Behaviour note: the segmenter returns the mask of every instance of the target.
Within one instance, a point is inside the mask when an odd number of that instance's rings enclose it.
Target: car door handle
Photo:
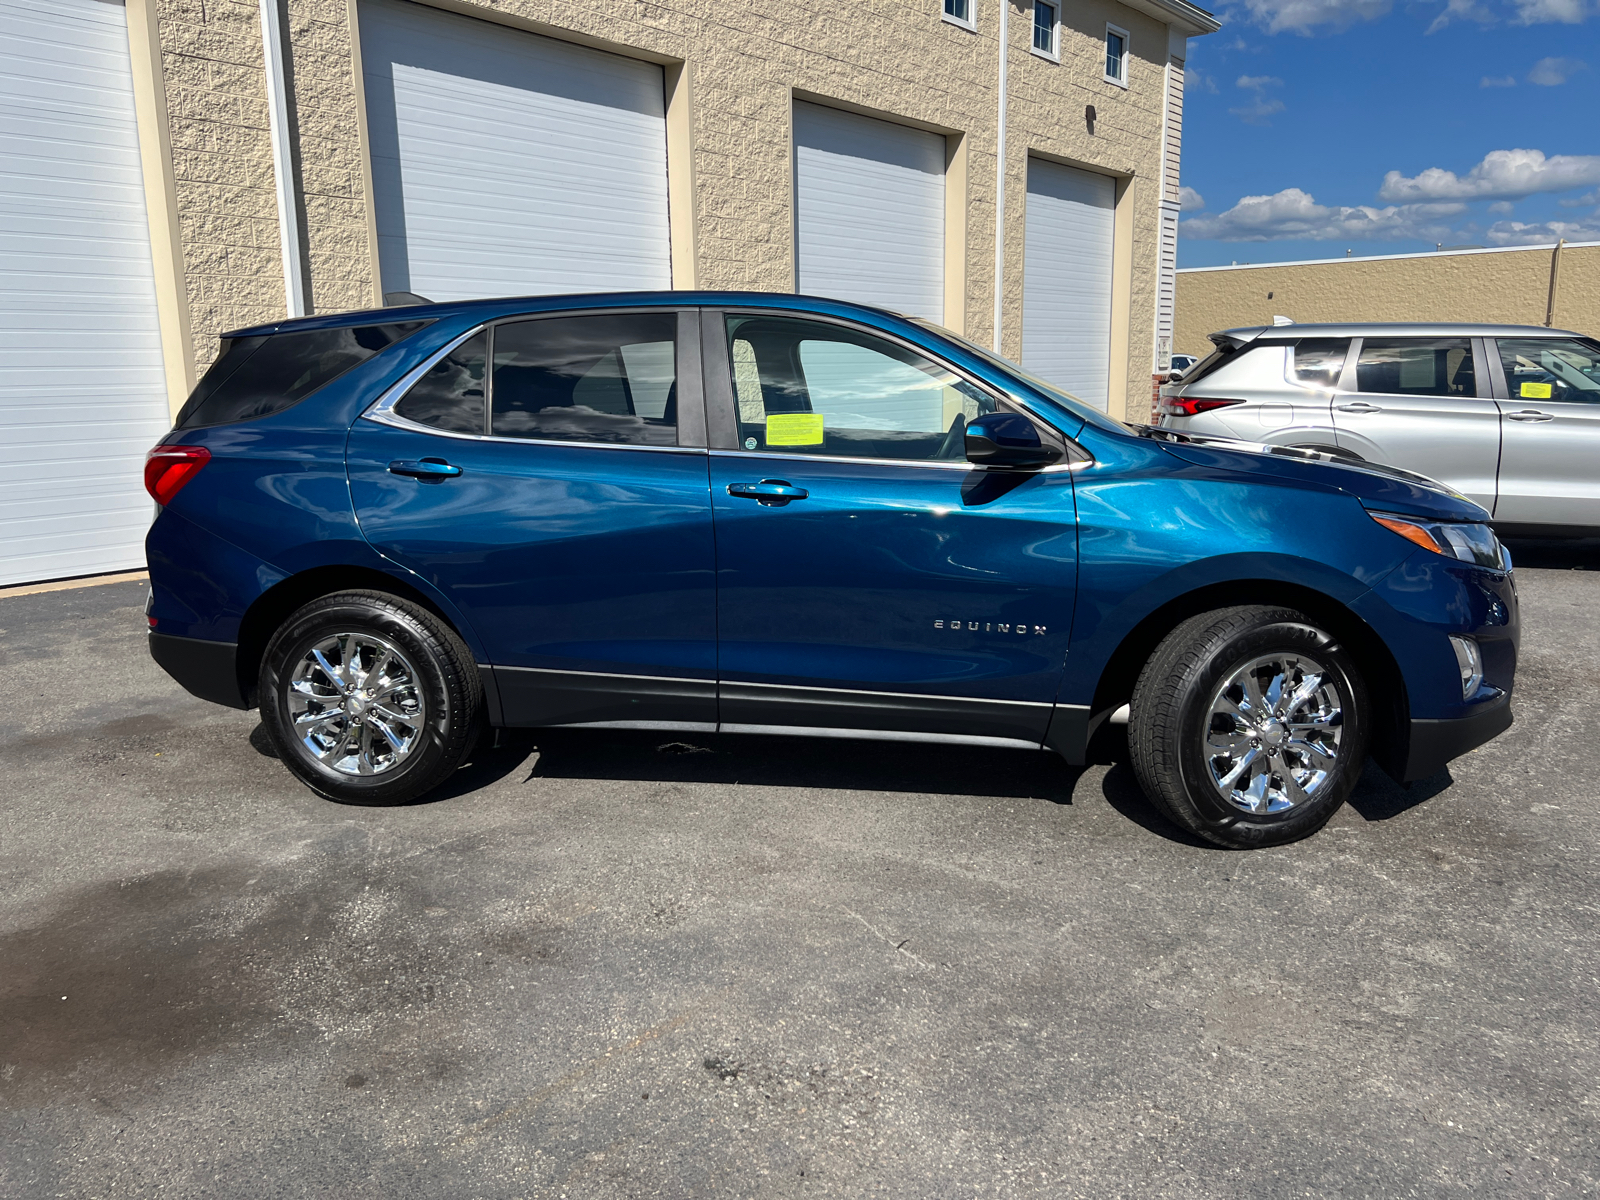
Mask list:
[[[1510,420],[1525,422],[1543,422],[1553,420],[1555,415],[1536,410],[1521,410],[1506,414]]]
[[[387,468],[390,473],[426,480],[439,480],[462,475],[462,469],[441,459],[425,458],[420,460],[397,460],[390,463]]]
[[[1337,406],[1338,410],[1343,412],[1360,414],[1371,413],[1377,413],[1383,411],[1382,407],[1358,401]]]
[[[791,485],[787,481],[767,479],[754,483],[735,483],[727,485],[727,493],[731,496],[754,499],[763,505],[776,506],[786,505],[792,500],[808,498],[808,490]]]

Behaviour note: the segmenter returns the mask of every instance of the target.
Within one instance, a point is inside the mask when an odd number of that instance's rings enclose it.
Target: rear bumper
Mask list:
[[[1450,761],[1488,742],[1511,726],[1513,718],[1509,694],[1486,704],[1483,709],[1468,716],[1452,719],[1412,719],[1410,723],[1410,741],[1402,782],[1410,782],[1428,777],[1439,771]]]
[[[149,639],[151,656],[168,674],[190,693],[205,700],[239,709],[251,708],[240,687],[237,669],[237,643],[209,641],[150,632]]]

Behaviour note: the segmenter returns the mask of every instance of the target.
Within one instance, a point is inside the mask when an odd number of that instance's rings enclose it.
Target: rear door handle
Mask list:
[[[783,506],[794,500],[808,498],[808,490],[791,485],[787,481],[767,479],[754,483],[735,483],[727,485],[727,493],[731,496],[754,499],[763,505],[774,506]]]
[[[1338,410],[1343,412],[1363,414],[1368,413],[1377,413],[1383,411],[1382,407],[1358,401],[1337,406]]]
[[[1554,415],[1537,410],[1521,410],[1506,414],[1510,420],[1533,423],[1550,421],[1554,419]]]
[[[419,460],[397,460],[390,463],[387,468],[390,473],[427,480],[439,480],[462,475],[462,468],[451,464],[444,460],[435,458],[426,458]]]

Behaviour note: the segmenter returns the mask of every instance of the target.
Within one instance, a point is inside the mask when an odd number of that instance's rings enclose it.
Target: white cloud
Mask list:
[[[1561,207],[1570,208],[1583,207],[1589,205],[1600,205],[1600,189],[1585,194],[1574,198],[1561,199],[1557,202]]]
[[[1253,98],[1244,106],[1228,110],[1247,124],[1264,125],[1268,123],[1267,118],[1278,112],[1284,111],[1285,105],[1280,99],[1266,96],[1266,89],[1282,86],[1283,80],[1278,77],[1241,75],[1236,82],[1236,87],[1253,93]]]
[[[1325,26],[1334,31],[1342,30],[1358,22],[1373,20],[1389,14],[1393,0],[1243,0],[1251,19],[1270,33],[1291,32],[1307,35],[1320,26]],[[1531,3],[1584,3],[1586,0],[1527,0]]]
[[[1517,11],[1517,22],[1526,25],[1553,23],[1580,24],[1597,10],[1597,5],[1590,0],[1513,0]]]
[[[1515,76],[1507,75],[1500,77],[1483,77],[1480,81],[1480,88],[1508,88],[1517,86]]]
[[[1195,239],[1260,242],[1276,240],[1387,239],[1408,238],[1439,241],[1449,236],[1449,225],[1439,219],[1460,213],[1466,207],[1459,203],[1420,203],[1377,208],[1369,206],[1322,206],[1308,192],[1290,187],[1271,196],[1246,196],[1225,213],[1188,219],[1182,224],[1183,235]]]
[[[1600,155],[1558,155],[1547,157],[1539,150],[1514,149],[1492,151],[1464,176],[1433,166],[1408,179],[1395,170],[1387,173],[1378,194],[1382,200],[1406,202],[1483,199],[1515,199],[1542,192],[1556,192],[1600,183]]]
[[[1203,196],[1194,189],[1186,185],[1179,188],[1180,211],[1186,212],[1203,210],[1206,205]]]
[[[1447,0],[1446,6],[1429,26],[1425,33],[1431,34],[1458,20],[1468,20],[1487,25],[1495,23],[1498,18],[1494,11],[1478,0]]]
[[[1528,77],[1530,83],[1540,86],[1554,87],[1564,84],[1570,76],[1586,69],[1588,65],[1581,60],[1559,57],[1548,57],[1538,61],[1531,70]]]
[[[1491,214],[1496,215],[1509,215],[1514,211],[1515,207],[1514,203],[1510,201],[1499,201],[1488,205],[1487,211]]]
[[[1564,238],[1568,241],[1600,241],[1600,218],[1581,222],[1557,222],[1527,223],[1512,221],[1497,222],[1489,228],[1484,236],[1487,244],[1497,246],[1548,244]]]

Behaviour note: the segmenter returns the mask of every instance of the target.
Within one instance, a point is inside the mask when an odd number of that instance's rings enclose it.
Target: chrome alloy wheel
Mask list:
[[[1219,687],[1211,703],[1204,741],[1204,754],[1212,782],[1223,799],[1234,808],[1254,815],[1282,813],[1314,798],[1336,767],[1343,729],[1343,697],[1323,666],[1305,655],[1283,654],[1258,657],[1239,668]]]
[[[340,773],[355,776],[375,776],[391,771],[405,761],[420,742],[427,708],[414,667],[394,645],[369,633],[337,633],[316,643],[300,660],[288,685],[288,708],[296,739],[314,760]]]

